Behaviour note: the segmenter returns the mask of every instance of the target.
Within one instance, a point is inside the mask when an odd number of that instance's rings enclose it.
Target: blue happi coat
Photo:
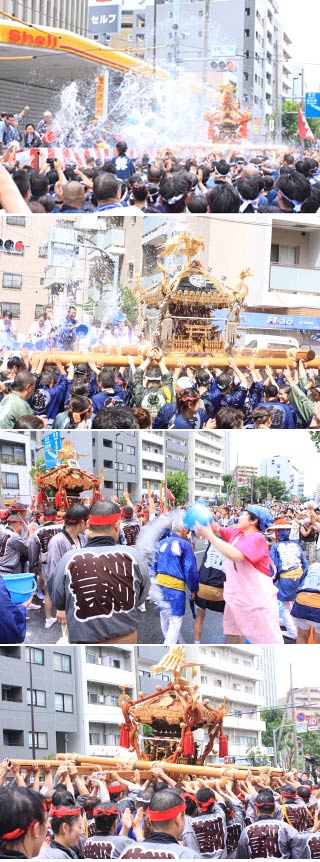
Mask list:
[[[270,557],[275,566],[277,574],[277,585],[279,590],[278,597],[279,601],[294,601],[298,589],[299,589],[301,578],[305,575],[308,570],[308,562],[302,549],[296,541],[282,540],[274,544],[270,550]],[[292,571],[292,577],[289,576]]]
[[[310,565],[308,570],[305,574],[299,585],[295,601],[291,613],[294,618],[309,620],[311,625],[313,623],[320,623],[320,563],[317,562]]]
[[[199,589],[199,582],[196,558],[191,544],[175,532],[169,536],[161,540],[155,554],[152,565],[152,573],[161,589],[164,600],[170,604],[171,611],[173,616],[183,616],[186,608],[186,589],[193,593]],[[170,586],[163,585],[170,582]]]

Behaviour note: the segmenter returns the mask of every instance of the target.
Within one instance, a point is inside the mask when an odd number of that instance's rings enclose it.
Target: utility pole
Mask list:
[[[295,765],[298,770],[299,767],[299,757],[298,740],[296,722],[296,713],[295,698],[293,686],[292,669],[292,665],[290,662],[290,681],[291,703],[291,710],[293,726],[294,738]]]
[[[31,722],[31,730],[32,752],[32,757],[35,762],[36,756],[36,749],[35,724],[34,714],[33,691],[33,687],[32,664],[32,648],[30,645],[29,650],[29,669],[30,691],[30,700]]]
[[[205,0],[204,21],[204,30],[203,53],[202,81],[204,88],[208,85],[208,66],[209,58],[208,54],[209,50],[209,36],[210,14],[210,0]]]

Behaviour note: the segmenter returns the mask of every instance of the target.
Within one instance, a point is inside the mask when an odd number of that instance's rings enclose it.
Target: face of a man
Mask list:
[[[76,318],[76,310],[74,309],[70,309],[69,312],[69,317],[72,321],[73,320]]]

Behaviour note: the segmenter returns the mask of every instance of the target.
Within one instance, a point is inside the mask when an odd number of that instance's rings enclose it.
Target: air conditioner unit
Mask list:
[[[98,703],[100,704],[104,704],[105,700],[104,702],[104,697],[103,695],[99,695],[98,698]]]

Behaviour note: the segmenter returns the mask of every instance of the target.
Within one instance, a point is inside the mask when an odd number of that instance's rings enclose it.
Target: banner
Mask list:
[[[304,114],[300,106],[298,106],[298,117],[299,133],[300,139],[310,141],[315,141],[315,138],[312,132]]]
[[[52,469],[57,466],[57,457],[62,445],[61,440],[61,435],[60,431],[53,431],[53,432],[44,436],[44,449],[46,468],[48,470]]]
[[[82,166],[86,166],[86,160],[92,158],[96,161],[103,161],[110,158],[110,151],[108,147],[104,145],[103,147],[76,147],[72,148],[62,147],[50,147],[46,148],[15,150],[15,155],[14,162],[18,162],[22,165],[30,165],[36,169],[41,166],[42,160],[53,159],[59,159],[63,166],[72,164],[78,167]],[[4,164],[8,163],[12,164],[13,155],[11,151],[5,154],[3,160]]]

